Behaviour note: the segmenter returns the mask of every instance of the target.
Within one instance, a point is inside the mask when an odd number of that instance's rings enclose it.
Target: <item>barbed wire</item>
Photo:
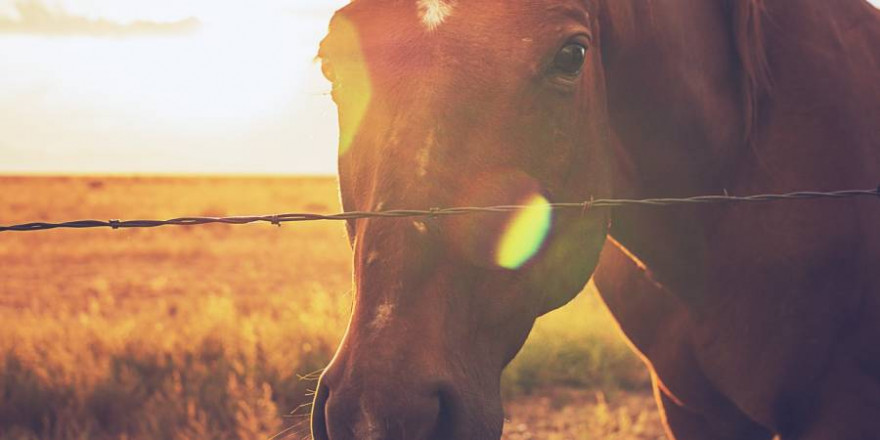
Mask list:
[[[163,226],[189,226],[209,224],[222,224],[239,225],[255,223],[267,223],[279,226],[284,223],[312,221],[331,221],[373,218],[407,218],[452,216],[479,213],[503,213],[535,208],[535,205],[500,205],[485,207],[465,207],[435,208],[424,210],[354,211],[332,214],[297,213],[251,216],[213,217],[184,217],[165,220],[81,220],[57,223],[41,222],[26,223],[8,226],[0,226],[0,232],[24,232],[64,229],[108,228],[114,229],[151,228]],[[656,207],[767,202],[794,200],[838,199],[862,197],[873,197],[880,198],[880,186],[873,189],[833,191],[829,192],[805,191],[777,194],[765,194],[745,196],[717,195],[709,195],[681,198],[617,199],[598,199],[580,202],[564,202],[541,205],[555,210],[605,208]]]

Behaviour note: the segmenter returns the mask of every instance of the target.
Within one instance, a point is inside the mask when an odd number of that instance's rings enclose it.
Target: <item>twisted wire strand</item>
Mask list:
[[[452,216],[480,213],[503,213],[533,208],[536,206],[512,205],[498,205],[500,206],[435,208],[428,210],[354,211],[331,214],[301,213],[292,213],[252,216],[212,217],[184,217],[165,220],[81,220],[55,223],[45,222],[35,222],[0,227],[0,232],[26,232],[62,229],[110,228],[115,229],[150,228],[165,226],[191,226],[209,224],[222,224],[239,225],[255,223],[267,223],[279,226],[284,223],[312,221],[333,221],[372,218],[410,218]],[[838,199],[864,197],[880,197],[880,186],[873,189],[833,191],[829,192],[811,191],[803,191],[779,194],[763,194],[746,196],[708,195],[683,198],[615,199],[598,199],[581,202],[564,202],[541,205],[555,210],[605,208],[658,207],[767,202],[794,200]]]

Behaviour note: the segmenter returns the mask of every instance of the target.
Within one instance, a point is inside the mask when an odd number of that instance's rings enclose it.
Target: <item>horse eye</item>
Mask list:
[[[570,76],[574,76],[579,74],[585,62],[587,48],[583,44],[577,43],[568,43],[557,53],[554,59],[554,67],[557,72]]]

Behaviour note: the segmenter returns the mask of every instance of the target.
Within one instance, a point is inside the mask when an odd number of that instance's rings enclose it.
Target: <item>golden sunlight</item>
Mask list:
[[[340,108],[346,110],[339,113],[339,155],[345,154],[348,150],[357,134],[372,97],[372,84],[367,64],[361,47],[359,33],[353,23],[343,17],[338,17],[334,23],[334,39],[339,42],[334,46],[346,49],[346,56],[342,57],[342,61],[324,60],[324,70],[334,77],[339,86],[334,86],[333,94]]]

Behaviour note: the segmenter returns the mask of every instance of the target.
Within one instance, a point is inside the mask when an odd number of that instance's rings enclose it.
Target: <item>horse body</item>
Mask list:
[[[320,53],[340,111],[340,183],[344,209],[357,210],[521,203],[525,200],[575,201],[610,195],[638,197],[768,193],[804,189],[858,188],[876,184],[880,169],[880,14],[861,0],[778,0],[769,5],[759,0],[537,0],[525,2],[426,0],[357,0],[336,14]],[[880,273],[869,266],[880,259],[880,214],[876,202],[863,200],[701,208],[623,209],[611,213],[609,242],[607,212],[559,213],[550,219],[548,235],[526,234],[541,250],[500,261],[495,254],[509,218],[490,215],[421,221],[377,219],[348,222],[355,263],[355,302],[349,330],[317,391],[312,428],[316,439],[491,439],[500,436],[501,416],[498,382],[501,370],[522,345],[536,317],[574,297],[597,266],[596,282],[610,310],[654,373],[655,390],[671,435],[678,439],[767,439],[778,433],[784,439],[873,438],[880,430]]]
[[[870,341],[880,336],[880,283],[869,262],[877,261],[880,236],[871,225],[880,220],[880,209],[869,201],[853,201],[822,206],[810,202],[675,212],[644,210],[615,213],[611,234],[650,268],[650,276],[634,264],[624,262],[619,250],[607,249],[595,281],[617,319],[655,370],[657,391],[673,432],[680,438],[770,438],[770,430],[788,438],[873,438],[880,430],[877,417],[880,400],[880,353]],[[719,168],[703,163],[690,172],[681,160],[675,169],[697,185],[677,187],[655,174],[664,172],[633,151],[674,147],[692,151],[702,147],[676,131],[667,137],[635,126],[646,110],[643,102],[635,117],[622,108],[617,114],[634,148],[626,148],[635,163],[627,193],[636,197],[669,194],[782,192],[805,187],[825,189],[867,186],[880,171],[880,128],[874,123],[880,110],[880,90],[877,85],[880,66],[880,29],[876,11],[864,2],[775,2],[763,13],[763,38],[772,86],[756,104],[751,148],[736,161],[725,160]],[[652,314],[663,323],[647,328],[641,321]],[[610,101],[614,102],[614,74],[608,73]],[[644,306],[661,301],[654,313]],[[638,303],[639,315],[626,312]],[[644,292],[632,301],[632,291]]]

